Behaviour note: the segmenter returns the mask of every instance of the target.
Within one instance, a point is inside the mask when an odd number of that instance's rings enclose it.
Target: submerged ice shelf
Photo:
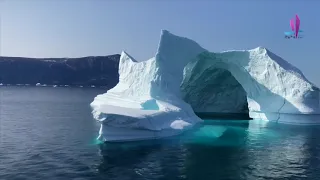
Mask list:
[[[156,56],[146,61],[138,62],[125,52],[121,54],[119,65],[119,83],[105,94],[98,95],[91,104],[94,118],[102,122],[98,138],[105,141],[125,141],[161,138],[178,134],[202,121],[195,113],[249,113],[250,118],[294,124],[320,124],[319,95],[319,89],[306,79],[300,70],[266,49],[261,47],[250,50],[242,50],[214,53],[206,50],[190,39],[174,35],[163,29]]]

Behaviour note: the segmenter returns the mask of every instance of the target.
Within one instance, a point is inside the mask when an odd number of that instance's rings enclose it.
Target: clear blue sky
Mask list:
[[[319,57],[320,49],[320,0],[1,0],[1,55],[10,56],[39,57],[76,57],[94,55],[106,55],[118,53],[125,50],[138,60],[145,60],[155,55],[161,29],[166,29],[175,34],[188,37],[196,41],[206,49],[216,51],[235,49],[250,49],[260,46],[266,47],[301,69],[311,81],[320,86],[320,61]],[[301,21],[301,28],[304,32],[304,38],[296,40],[285,39],[283,32],[290,30],[289,21],[295,14],[299,14]]]

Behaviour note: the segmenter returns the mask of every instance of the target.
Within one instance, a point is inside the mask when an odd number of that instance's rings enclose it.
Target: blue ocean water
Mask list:
[[[96,95],[104,92],[106,90],[93,88],[62,88],[40,87],[0,87],[0,180],[33,180],[37,179],[56,180],[98,180],[102,179],[115,180],[157,179],[226,180],[303,179],[320,179],[320,152],[319,127],[281,125],[256,121],[245,121],[207,120],[192,131],[187,132],[180,136],[157,141],[149,141],[129,143],[116,143],[98,144],[94,141],[100,126],[92,119],[89,104]]]

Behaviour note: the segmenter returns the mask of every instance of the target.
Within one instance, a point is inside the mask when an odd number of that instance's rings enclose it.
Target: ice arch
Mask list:
[[[223,92],[213,90],[215,97],[221,97],[207,110],[224,112],[233,111],[239,111],[243,105],[248,104],[249,115],[253,118],[275,121],[284,123],[307,124],[314,124],[319,123],[319,89],[307,80],[299,70],[265,48],[259,47],[251,50],[235,51],[229,51],[218,53],[213,53],[204,49],[192,40],[174,35],[163,29],[158,49],[155,57],[143,62],[138,62],[124,52],[121,55],[119,67],[119,83],[105,94],[98,95],[91,104],[94,117],[101,121],[100,137],[107,141],[114,141],[133,140],[164,137],[173,135],[191,127],[202,120],[195,115],[193,109],[203,109],[199,104],[207,104],[199,101],[202,93],[204,95],[208,92],[202,92],[198,82],[207,78],[210,82],[223,81],[218,77],[225,73],[226,80],[240,82],[243,91],[236,82],[236,87],[227,85]],[[233,103],[224,103],[224,97],[228,97]],[[199,93],[193,95],[192,91]]]
[[[182,99],[186,102],[191,105],[194,111],[199,117],[208,118],[215,118],[213,117],[232,119],[236,118],[239,119],[249,119],[248,114],[247,93],[239,82],[228,69],[231,66],[228,66],[224,63],[200,63],[198,62],[210,61],[211,57],[206,57],[208,58],[204,59],[190,63],[184,69],[189,71],[184,74],[186,74],[180,86],[182,93]]]

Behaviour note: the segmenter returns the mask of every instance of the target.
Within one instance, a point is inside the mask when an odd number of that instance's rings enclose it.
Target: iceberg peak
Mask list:
[[[162,29],[161,31],[161,35],[167,34],[171,34],[168,30]]]
[[[259,47],[253,49],[252,51],[262,54],[266,54],[268,51],[269,50],[261,46],[257,46]]]
[[[125,51],[122,51],[121,54],[120,59],[127,60],[131,60],[133,62],[139,62],[136,60]]]

